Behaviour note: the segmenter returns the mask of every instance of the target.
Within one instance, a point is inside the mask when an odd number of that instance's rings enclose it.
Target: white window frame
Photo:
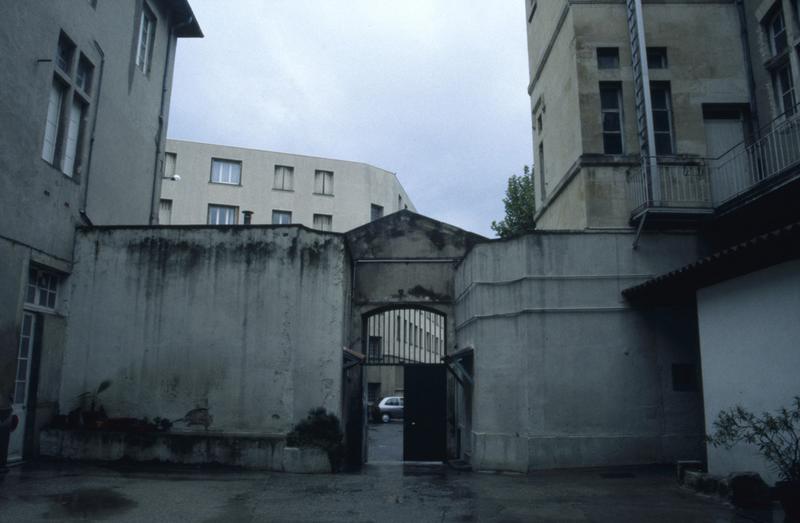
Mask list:
[[[30,267],[25,296],[25,307],[44,311],[53,312],[58,308],[58,293],[60,281],[60,277],[57,273],[36,267]]]
[[[274,177],[273,188],[274,190],[289,191],[294,191],[294,168],[291,166],[279,165],[275,165],[274,170]]]
[[[212,158],[211,163],[211,174],[210,183],[240,186],[242,174],[242,162],[235,160],[216,158]]]
[[[313,214],[313,228],[319,230],[328,232],[332,231],[332,220],[333,216],[328,214]]]
[[[153,12],[146,3],[142,3],[142,10],[139,21],[139,27],[137,43],[135,64],[137,68],[145,74],[149,74],[151,64],[157,24],[157,18]]]
[[[238,220],[238,207],[218,204],[209,204],[208,209],[208,225],[235,225]]]
[[[292,224],[292,212],[290,211],[274,209],[272,212],[272,225],[288,225]],[[284,221],[283,218],[287,218],[287,221]],[[276,222],[276,217],[278,219]]]
[[[334,171],[316,170],[315,173],[315,177],[314,194],[327,195],[332,196],[334,189]]]

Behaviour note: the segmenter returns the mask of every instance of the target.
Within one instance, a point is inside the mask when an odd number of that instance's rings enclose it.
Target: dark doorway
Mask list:
[[[446,443],[447,385],[446,366],[440,365],[411,364],[404,367],[406,388],[404,425],[403,430],[403,461],[442,461],[446,459]]]
[[[368,420],[365,457],[371,462],[410,461],[441,461],[446,459],[447,435],[447,397],[448,391],[446,369],[442,362],[446,352],[446,315],[434,309],[420,306],[402,307],[392,306],[375,310],[362,316],[363,363],[365,383],[364,398],[367,409],[365,420]],[[415,401],[410,419],[404,403],[410,395]]]

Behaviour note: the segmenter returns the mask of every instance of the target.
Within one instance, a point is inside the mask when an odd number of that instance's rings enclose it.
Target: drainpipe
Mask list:
[[[740,24],[740,33],[748,79],[749,102],[750,108],[751,125],[751,130],[756,133],[755,139],[760,133],[760,123],[758,115],[757,103],[755,91],[755,83],[754,72],[750,47],[749,35],[747,27],[747,18],[743,0],[736,0],[737,7]]]
[[[155,138],[156,149],[154,162],[153,181],[151,199],[149,222],[150,225],[156,225],[158,218],[156,203],[160,195],[159,191],[161,178],[161,173],[159,167],[165,139],[166,100],[169,89],[168,85],[170,68],[171,57],[173,53],[173,49],[177,44],[177,40],[176,31],[190,24],[194,21],[194,17],[190,16],[185,22],[170,27],[168,38],[168,44],[162,81],[162,91],[161,96],[160,111],[158,119],[158,129]]]
[[[89,184],[93,153],[96,136],[96,128],[99,111],[105,60],[105,54],[98,42],[94,39],[93,43],[100,56],[100,63],[96,93],[96,100],[92,122],[87,163],[83,181],[83,189],[81,205],[79,211],[81,216],[88,225],[93,225],[87,214]]]

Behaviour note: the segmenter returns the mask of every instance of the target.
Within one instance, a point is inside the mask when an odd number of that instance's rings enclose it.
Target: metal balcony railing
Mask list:
[[[746,146],[736,147],[715,161],[711,170],[711,183],[714,206],[717,207],[746,192],[758,184],[784,173],[800,164],[800,118],[794,116],[774,125],[772,129],[757,140]]]
[[[676,211],[683,209],[692,212],[714,209],[749,191],[761,183],[796,169],[800,172],[800,112],[795,115],[772,124],[772,128],[751,144],[740,143],[718,158],[690,158],[672,157],[642,158],[641,169],[630,172],[627,181],[628,196],[634,217],[649,209]]]
[[[659,157],[654,160],[645,156],[642,160],[641,169],[630,171],[627,182],[629,202],[631,201],[634,215],[648,208],[662,208],[674,210],[685,209],[699,210],[712,209],[711,189],[709,183],[709,167],[707,161],[702,158]]]

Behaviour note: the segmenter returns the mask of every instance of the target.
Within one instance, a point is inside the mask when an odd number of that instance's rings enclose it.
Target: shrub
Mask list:
[[[766,412],[758,416],[739,406],[720,412],[717,419],[713,424],[716,432],[706,439],[715,447],[721,446],[728,449],[740,442],[756,445],[759,451],[764,457],[778,472],[782,480],[789,482],[800,482],[800,396],[796,396],[790,409],[780,408],[774,415]]]
[[[294,428],[287,436],[287,445],[295,447],[317,447],[326,451],[333,471],[337,471],[342,463],[344,456],[343,434],[338,417],[321,407],[310,410],[307,417],[296,424]]]

